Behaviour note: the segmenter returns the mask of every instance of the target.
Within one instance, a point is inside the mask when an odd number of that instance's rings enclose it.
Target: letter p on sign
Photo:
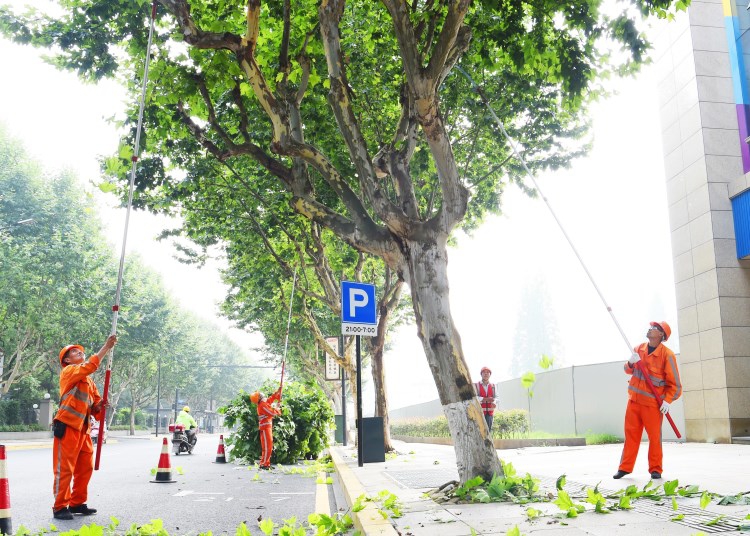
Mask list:
[[[349,316],[356,319],[357,315],[356,309],[360,307],[366,307],[369,302],[368,294],[363,289],[359,288],[351,288],[349,292]]]

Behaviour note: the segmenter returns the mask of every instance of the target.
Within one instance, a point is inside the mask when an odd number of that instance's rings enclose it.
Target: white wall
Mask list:
[[[623,361],[562,368],[536,374],[536,382],[532,389],[533,395],[530,400],[519,379],[497,383],[500,410],[519,409],[530,410],[533,430],[559,434],[607,433],[622,437],[625,410],[627,402],[627,386],[630,377],[623,372]],[[390,420],[395,421],[417,417],[432,418],[443,414],[439,399],[428,402],[390,411]],[[684,436],[685,424],[683,405],[681,398],[671,406],[670,413],[679,430]],[[678,440],[665,418],[663,433],[663,440]]]

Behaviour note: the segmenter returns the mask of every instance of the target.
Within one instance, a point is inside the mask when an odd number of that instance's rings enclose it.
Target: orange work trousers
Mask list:
[[[260,428],[259,430],[261,447],[262,451],[259,465],[262,467],[270,467],[270,461],[273,449],[273,440],[272,427],[270,426]]]
[[[663,456],[661,435],[663,416],[657,407],[639,404],[629,399],[626,411],[624,428],[625,440],[619,470],[632,473],[641,442],[644,427],[649,440],[648,456],[649,472],[655,472],[662,473],[662,462]]]
[[[68,426],[62,439],[54,438],[53,443],[53,470],[54,474],[53,493],[55,497],[54,510],[58,510],[69,506],[77,506],[87,502],[87,488],[93,472],[93,444],[87,429],[83,431],[76,430]]]

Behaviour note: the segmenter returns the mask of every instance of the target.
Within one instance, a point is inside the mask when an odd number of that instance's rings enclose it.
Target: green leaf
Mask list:
[[[678,509],[678,504],[675,497],[672,497],[672,507],[673,511],[677,511]]]
[[[512,528],[507,530],[506,532],[506,536],[521,536],[521,533],[517,525]]]
[[[664,483],[663,487],[664,489],[664,493],[666,496],[670,496],[674,495],[677,488],[678,488],[679,482],[678,480],[671,480],[673,481],[668,481]]]
[[[680,521],[684,519],[684,514],[678,514],[670,518],[670,521]]]
[[[573,507],[573,503],[568,494],[568,493],[562,490],[558,490],[558,500],[553,501],[561,510],[566,511]]]
[[[631,504],[631,500],[629,496],[625,495],[619,498],[618,507],[622,509],[630,509],[632,508]]]
[[[717,524],[723,519],[727,516],[725,515],[720,515],[705,523],[704,524],[708,526],[712,526]]]
[[[535,519],[540,516],[542,512],[538,510],[531,507],[530,507],[526,509],[526,514],[528,519],[531,520]]]
[[[700,507],[701,509],[705,509],[711,501],[711,495],[706,491],[704,491],[701,496],[700,501]]]
[[[563,489],[566,483],[566,475],[564,474],[557,478],[556,484],[556,488],[558,491]]]
[[[251,536],[251,533],[244,522],[242,522],[237,528],[235,534],[235,536]]]
[[[543,354],[540,361],[539,360],[539,365],[542,369],[547,370],[553,366],[554,359],[550,357],[545,354]]]
[[[532,372],[527,372],[523,374],[520,380],[523,387],[528,390],[533,386],[536,380],[535,374]]]
[[[272,535],[274,531],[274,524],[271,519],[262,519],[258,524],[261,531],[268,536]]]

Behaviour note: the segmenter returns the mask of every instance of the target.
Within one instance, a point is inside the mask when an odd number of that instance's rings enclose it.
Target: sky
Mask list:
[[[649,320],[667,320],[673,329],[670,347],[679,352],[671,252],[655,72],[648,66],[637,78],[616,82],[617,94],[592,108],[594,150],[567,170],[546,174],[536,179],[632,346],[643,341]],[[524,288],[540,285],[547,289],[545,307],[554,317],[560,340],[552,355],[556,367],[604,362],[628,358],[628,346],[542,199],[528,198],[515,187],[509,187],[503,198],[503,215],[489,218],[471,237],[458,233],[458,246],[449,251],[450,301],[469,369],[478,381],[482,365],[493,369],[492,381],[507,380]],[[0,40],[0,72],[4,73],[4,83],[0,85],[0,120],[10,135],[21,140],[32,157],[42,162],[49,172],[72,168],[86,185],[99,182],[97,157],[115,152],[119,136],[107,119],[122,115],[123,92],[112,83],[83,84],[72,73],[63,73],[42,62],[38,51]],[[129,223],[126,255],[139,254],[145,263],[164,275],[164,282],[184,307],[217,323],[243,348],[257,348],[263,341],[231,327],[227,321],[216,316],[225,291],[217,272],[222,260],[212,260],[202,269],[177,263],[170,248],[153,239],[170,221],[134,210]],[[396,408],[437,398],[437,392],[414,326],[396,328],[385,356],[386,378],[390,407]],[[119,258],[125,217],[124,210],[114,208],[115,200],[97,196],[109,237]],[[372,411],[372,393],[364,392],[365,416]],[[14,0],[13,5],[28,3]]]

